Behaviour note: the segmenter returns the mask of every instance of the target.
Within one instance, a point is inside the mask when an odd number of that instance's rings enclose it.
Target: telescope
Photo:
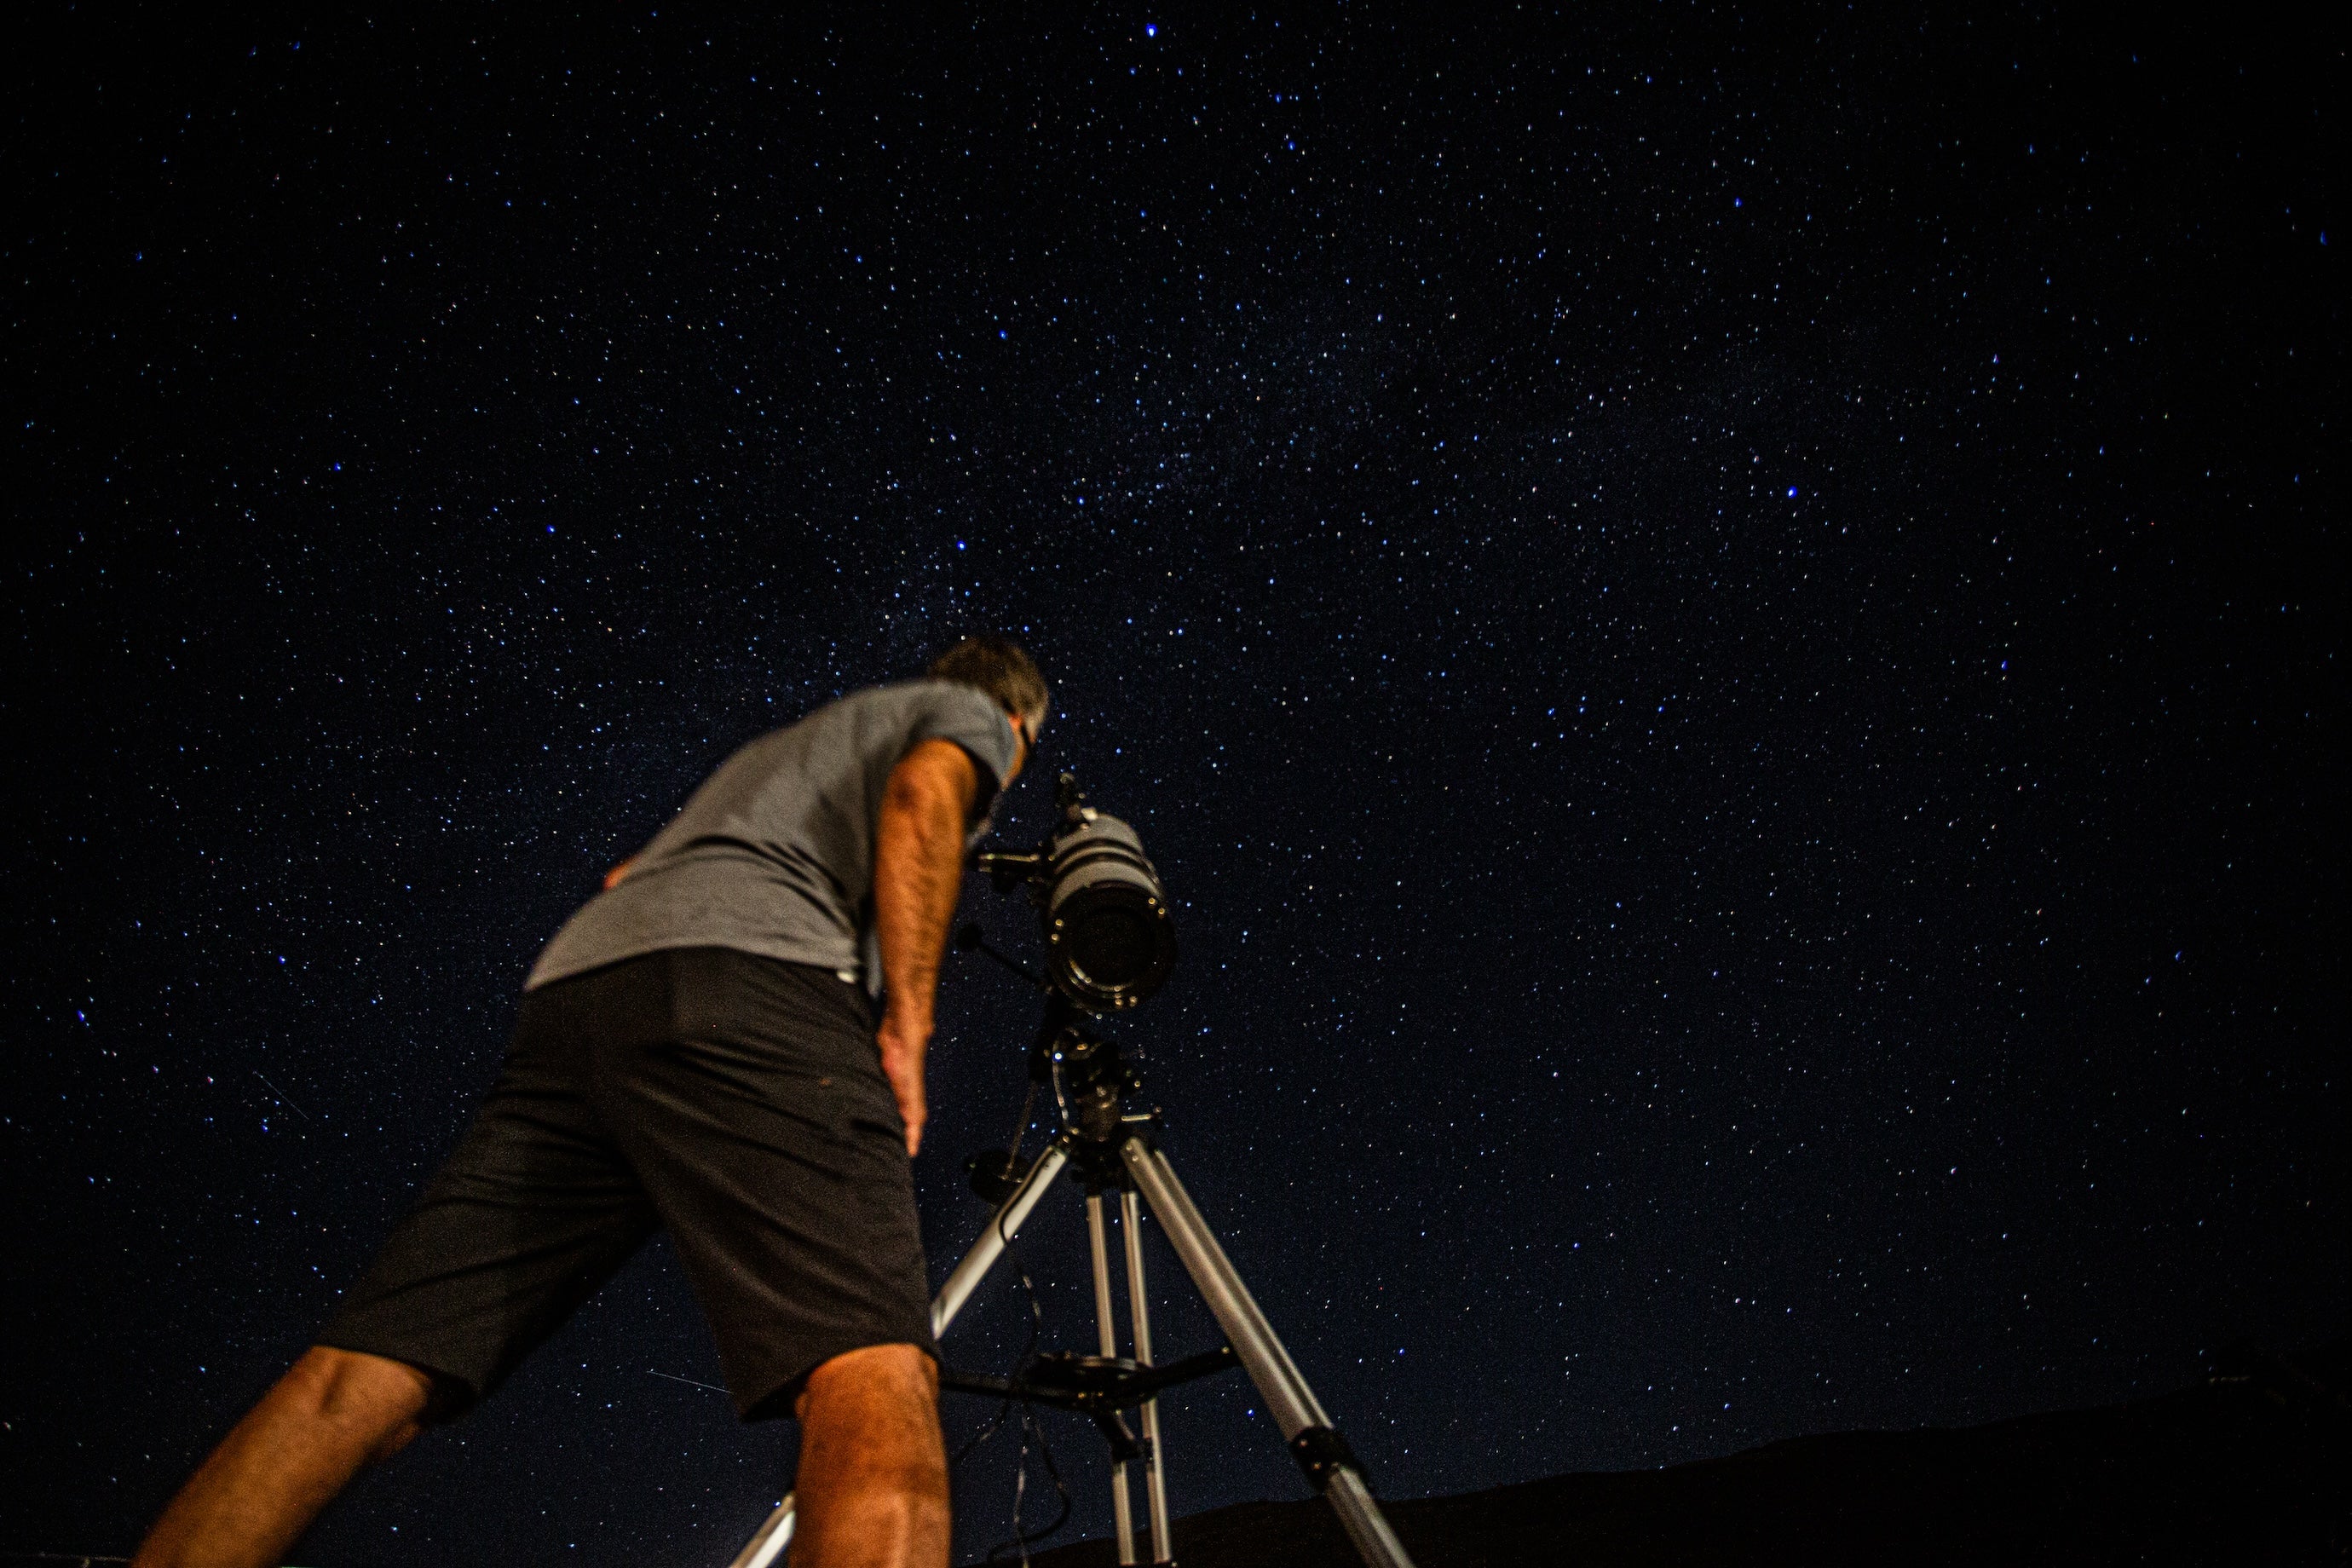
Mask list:
[[[1063,772],[1056,780],[1056,826],[1034,851],[981,854],[976,862],[1001,893],[1024,884],[1038,914],[1054,987],[1089,1012],[1113,1012],[1135,1006],[1162,987],[1178,958],[1173,920],[1161,881],[1132,826],[1087,805],[1073,773]]]
[[[1130,825],[1091,807],[1069,772],[1057,778],[1055,827],[1033,851],[981,853],[976,863],[1002,893],[1023,887],[1038,918],[1048,969],[1044,976],[986,943],[976,922],[959,932],[958,946],[984,952],[1045,994],[1045,1016],[1029,1051],[1030,1094],[1050,1085],[1060,1125],[1034,1160],[1020,1152],[1033,1100],[1024,1103],[1012,1148],[986,1151],[965,1163],[971,1186],[996,1212],[932,1301],[932,1334],[943,1335],[1056,1179],[1067,1169],[1084,1187],[1099,1353],[1050,1352],[1027,1356],[1011,1377],[941,1368],[942,1389],[1055,1407],[1089,1417],[1110,1448],[1116,1561],[1172,1567],[1173,1555],[1157,1397],[1161,1391],[1238,1366],[1251,1379],[1307,1483],[1326,1499],[1367,1568],[1413,1568],[1370,1489],[1362,1466],[1314,1394],[1160,1148],[1161,1111],[1143,1103],[1140,1069],[1093,1020],[1135,1008],[1163,987],[1177,962],[1174,921],[1165,887]],[[1222,1330],[1223,1344],[1173,1362],[1155,1363],[1140,1237],[1146,1205]],[[796,1500],[788,1496],[736,1558],[730,1568],[773,1568],[793,1535]],[[1113,1304],[1121,1273],[1129,1312],[1125,1354]],[[1142,1470],[1145,1516],[1139,1520],[1129,1489],[1130,1468]],[[1123,1271],[1112,1268],[1109,1221],[1115,1212]]]

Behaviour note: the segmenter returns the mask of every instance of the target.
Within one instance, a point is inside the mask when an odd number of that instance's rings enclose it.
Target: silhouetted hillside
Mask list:
[[[1422,1568],[1570,1563],[1585,1568],[1646,1568],[1667,1564],[1902,1564],[2127,1563],[2332,1564],[2352,1562],[2352,1527],[2347,1527],[2347,1342],[2291,1363],[2248,1354],[2231,1359],[2209,1383],[2169,1395],[2116,1407],[2030,1416],[1968,1429],[1835,1434],[1793,1439],[1724,1458],[1645,1472],[1570,1475],[1472,1494],[1394,1502],[1390,1515]],[[1176,1522],[1177,1556],[1185,1568],[1336,1568],[1356,1562],[1320,1500],[1240,1504]],[[1108,1542],[1087,1542],[1037,1555],[1037,1568],[1107,1568],[1114,1558]]]

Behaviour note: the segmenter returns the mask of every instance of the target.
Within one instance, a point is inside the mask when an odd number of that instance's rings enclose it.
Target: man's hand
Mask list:
[[[882,1064],[904,1122],[908,1150],[910,1159],[918,1152],[927,1116],[924,1060],[932,1025],[928,1015],[917,1020],[894,1005],[887,1008],[877,1036]]]
[[[919,744],[897,764],[888,780],[877,825],[874,891],[876,923],[888,1001],[877,1037],[882,1064],[904,1119],[910,1158],[919,1151],[924,1120],[923,1058],[931,1032],[937,976],[961,880],[965,826],[978,784],[978,770],[969,755],[952,742],[934,739]]]

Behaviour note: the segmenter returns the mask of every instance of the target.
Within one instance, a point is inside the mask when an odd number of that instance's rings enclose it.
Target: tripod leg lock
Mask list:
[[[1118,1411],[1097,1408],[1091,1412],[1095,1423],[1107,1443],[1114,1465],[1133,1461],[1150,1462],[1152,1451],[1150,1440],[1136,1438]]]
[[[1310,1483],[1319,1492],[1327,1489],[1335,1475],[1342,1468],[1354,1469],[1360,1478],[1365,1471],[1342,1434],[1329,1426],[1309,1426],[1303,1429],[1286,1444],[1290,1453]]]

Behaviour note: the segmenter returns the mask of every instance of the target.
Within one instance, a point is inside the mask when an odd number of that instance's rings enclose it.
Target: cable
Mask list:
[[[1073,1510],[1073,1500],[1054,1459],[1043,1424],[1036,1420],[1034,1407],[1024,1401],[1023,1405],[1024,1440],[1016,1482],[1013,1518],[1013,1536],[991,1547],[985,1560],[992,1563],[1004,1560],[1007,1552],[1017,1551],[1024,1568],[1030,1563],[1030,1547],[1050,1538],[1066,1525]],[[1028,1475],[1027,1459],[1030,1437],[1034,1436],[1040,1458],[1061,1504],[1053,1521],[1035,1531],[1024,1531],[1021,1518]]]
[[[1029,1125],[1038,1086],[1034,1078],[1028,1084],[1013,1138],[1008,1147],[1008,1172],[1019,1169],[1019,1154]]]
[[[1066,1524],[1074,1504],[1034,1405],[1024,1398],[1020,1402],[1022,1441],[1017,1465],[1012,1521],[1013,1535],[991,1546],[984,1561],[992,1563],[1005,1560],[1006,1553],[1015,1552],[1026,1568],[1032,1546],[1051,1537]],[[1016,1385],[1024,1383],[1036,1358],[1043,1330],[1043,1304],[1012,1234],[1004,1230],[1001,1212],[995,1228],[1023,1288],[1029,1310],[1029,1331],[1013,1378]],[[1035,1531],[1024,1531],[1022,1521],[1029,1473],[1029,1454],[1033,1438],[1046,1474],[1061,1503],[1053,1521]],[[950,1458],[951,1472],[999,1432],[1016,1400],[1009,1392],[988,1421]],[[1024,1097],[1009,1156],[1015,1170],[1039,1086],[1033,1079]]]
[[[1035,1355],[1042,1333],[1042,1304],[1012,1237],[1003,1231],[1000,1220],[999,1234],[1005,1246],[1005,1253],[1022,1284],[1029,1305],[1030,1323],[1027,1340],[1016,1363],[1014,1382],[1020,1382]],[[1015,1399],[1009,1393],[1001,1403],[997,1411],[975,1436],[967,1441],[950,1459],[950,1469],[960,1466],[965,1458],[996,1434]]]

